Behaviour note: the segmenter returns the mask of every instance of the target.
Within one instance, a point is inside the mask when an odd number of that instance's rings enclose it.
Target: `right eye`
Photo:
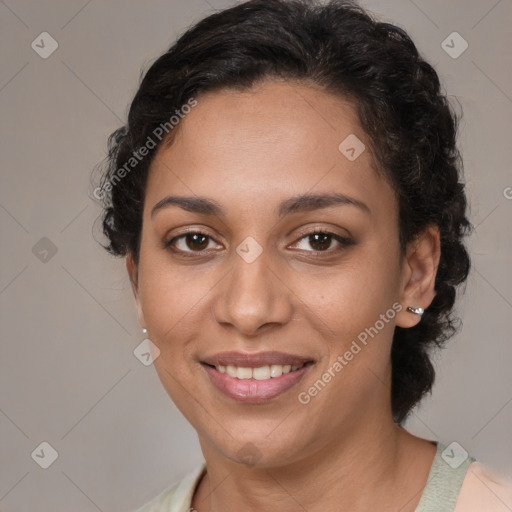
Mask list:
[[[172,239],[165,243],[165,248],[169,248],[174,252],[181,252],[189,255],[193,255],[193,253],[203,253],[208,247],[213,240],[209,235],[200,231],[190,231],[174,237]]]

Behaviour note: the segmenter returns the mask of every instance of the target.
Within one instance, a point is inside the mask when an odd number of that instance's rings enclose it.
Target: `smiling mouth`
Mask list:
[[[312,365],[314,361],[308,361],[298,365],[283,365],[279,364],[265,365],[256,368],[228,365],[212,365],[204,363],[207,366],[218,371],[218,372],[240,380],[247,380],[251,379],[261,381],[280,377],[284,374],[292,373],[300,370],[306,366]]]
[[[303,378],[306,373],[313,367],[315,361],[305,361],[295,365],[270,364],[254,367],[214,364],[202,362],[201,365],[207,374],[212,385],[225,396],[236,402],[248,404],[261,404],[269,402],[295,387]]]

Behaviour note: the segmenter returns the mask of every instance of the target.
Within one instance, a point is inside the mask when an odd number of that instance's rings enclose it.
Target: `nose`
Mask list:
[[[221,282],[217,290],[217,295],[212,306],[212,311],[216,321],[220,324],[233,326],[238,332],[248,336],[254,336],[267,329],[272,325],[277,326],[286,324],[293,316],[294,311],[293,300],[293,293],[286,284],[284,275],[275,268],[271,268],[273,264],[263,251],[253,262],[247,262],[237,254],[233,254],[232,270]]]

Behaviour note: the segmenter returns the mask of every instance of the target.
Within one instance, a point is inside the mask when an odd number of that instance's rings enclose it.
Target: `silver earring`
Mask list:
[[[421,316],[424,312],[424,309],[420,307],[416,308],[411,307],[407,307],[407,311]]]

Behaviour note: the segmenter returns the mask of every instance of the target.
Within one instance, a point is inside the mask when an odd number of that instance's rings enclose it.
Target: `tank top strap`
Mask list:
[[[453,512],[469,465],[477,459],[467,453],[458,443],[454,442],[447,446],[436,440],[437,449],[422,496],[415,512]]]

